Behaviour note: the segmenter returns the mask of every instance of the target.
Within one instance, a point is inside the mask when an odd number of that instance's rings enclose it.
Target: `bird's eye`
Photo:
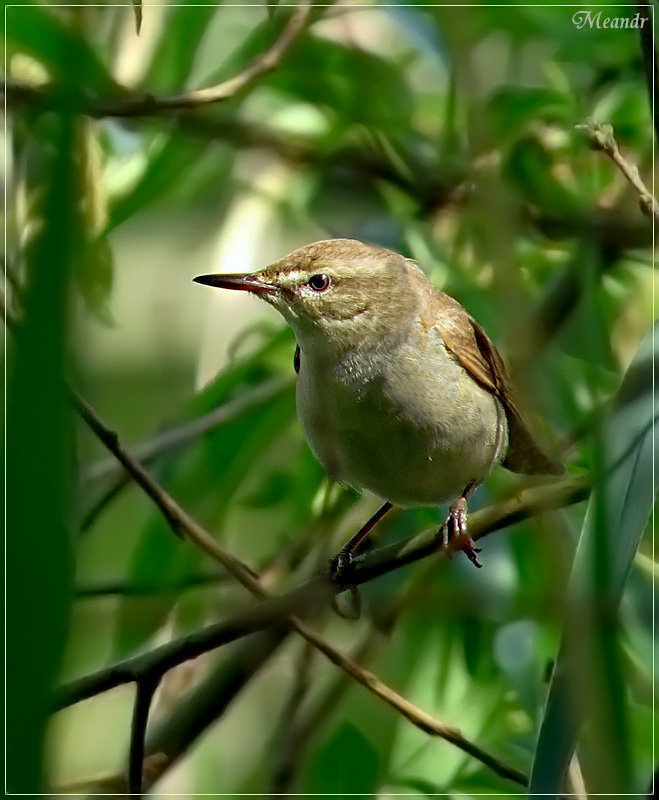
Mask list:
[[[326,291],[330,287],[332,282],[330,276],[324,273],[319,273],[310,277],[308,284],[311,289],[318,293]]]

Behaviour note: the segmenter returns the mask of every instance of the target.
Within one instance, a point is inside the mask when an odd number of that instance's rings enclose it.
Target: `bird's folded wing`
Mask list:
[[[442,337],[447,348],[477,383],[497,397],[505,409],[509,431],[509,447],[502,465],[512,471],[525,474],[562,474],[566,469],[561,462],[546,453],[536,442],[518,408],[513,387],[508,376],[502,357],[481,326],[458,303],[445,294],[446,301],[440,319],[435,320],[435,325]]]

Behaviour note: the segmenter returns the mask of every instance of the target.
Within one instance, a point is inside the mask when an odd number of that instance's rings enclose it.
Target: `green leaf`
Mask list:
[[[29,282],[24,304],[24,320],[17,331],[11,362],[7,409],[6,454],[9,467],[6,472],[6,654],[6,769],[6,787],[11,794],[21,793],[33,796],[42,791],[42,750],[45,722],[49,712],[52,686],[59,668],[65,640],[72,575],[71,533],[66,522],[70,513],[70,470],[72,455],[69,406],[64,377],[69,264],[80,241],[77,222],[73,154],[73,120],[61,116],[54,124],[56,134],[49,143],[50,171],[41,217],[42,225],[31,250],[28,264]]]
[[[76,273],[76,281],[88,310],[96,316],[100,321],[109,326],[114,324],[109,304],[109,299],[113,284],[113,254],[107,237],[102,236],[87,244],[78,262]]]
[[[563,792],[564,775],[584,725],[589,734],[583,749],[598,756],[599,771],[592,772],[589,790],[618,794],[636,790],[630,784],[629,739],[626,733],[626,721],[624,684],[615,633],[615,617],[638,544],[644,532],[657,489],[656,481],[659,476],[654,409],[658,398],[652,384],[653,364],[657,357],[651,333],[646,337],[625,376],[614,408],[603,426],[600,461],[597,467],[597,479],[584,524],[570,582],[568,612],[564,634],[539,734],[531,781],[531,796],[558,796]]]
[[[555,177],[556,156],[534,135],[525,135],[515,142],[504,165],[505,175],[514,187],[518,189],[528,203],[558,217],[571,213],[577,214],[580,210],[580,199],[566,182]]]
[[[81,37],[69,30],[52,10],[40,5],[9,6],[6,10],[6,28],[5,32],[9,56],[16,52],[27,54],[38,60],[50,70],[52,77],[66,84],[69,91],[81,92],[85,89],[92,89],[101,94],[116,94],[119,87],[94,52]]]
[[[219,535],[230,502],[248,474],[260,464],[262,454],[281,433],[294,415],[293,389],[291,385],[223,426],[217,428],[189,449],[185,456],[175,451],[173,460],[154,470],[155,476],[191,514]],[[199,565],[206,557],[190,543],[177,539],[156,509],[142,532],[135,550],[127,580],[134,585],[160,588],[174,585],[199,570]],[[144,642],[162,623],[176,601],[176,594],[155,596],[147,605],[129,598],[122,600],[119,610],[115,641],[116,654],[122,654],[133,650]],[[239,396],[241,388],[264,378],[264,363],[267,356],[289,340],[278,332],[251,359],[231,365],[193,401],[197,413],[204,413],[232,398]]]
[[[262,80],[259,88],[274,89],[283,95],[286,101],[293,99],[315,105],[352,125],[358,124],[398,129],[403,121],[409,119],[413,112],[412,96],[405,74],[388,60],[372,53],[308,34],[297,41],[280,67]],[[208,80],[215,81],[232,74],[269,47],[273,39],[272,24],[267,20],[254,30],[230,61]]]
[[[165,139],[164,143],[154,144],[146,167],[140,178],[131,190],[116,200],[110,210],[106,233],[110,232],[142,209],[151,206],[168,194],[179,188],[181,175],[186,175],[188,180],[193,166],[200,162],[208,144],[203,142],[201,146],[197,140],[185,140],[173,133]]]
[[[180,4],[167,8],[161,36],[143,81],[143,85],[149,93],[181,91],[189,76],[202,40],[218,7],[213,5],[205,6]],[[175,36],[170,35],[172,31],[176,32]]]
[[[529,123],[537,124],[539,120],[568,124],[573,118],[567,98],[558,91],[544,87],[505,86],[495,93],[490,100],[485,112],[489,123],[495,126],[496,134],[499,139],[515,136]]]
[[[333,794],[338,797],[349,796],[353,798],[366,800],[373,797],[376,789],[379,769],[378,755],[362,732],[354,725],[348,722],[342,722],[333,732],[325,747],[316,755],[307,781],[304,787],[306,795],[323,794]]]

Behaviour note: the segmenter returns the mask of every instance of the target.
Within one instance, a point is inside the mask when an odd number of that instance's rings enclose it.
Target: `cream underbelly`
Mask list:
[[[470,482],[484,479],[495,463],[504,456],[507,444],[507,429],[503,410],[493,396],[476,385],[459,365],[443,364],[442,381],[425,372],[421,383],[414,379],[420,366],[415,362],[406,363],[404,356],[395,364],[396,380],[390,381],[386,375],[380,375],[355,387],[307,364],[302,367],[298,380],[297,398],[298,414],[303,431],[313,453],[333,479],[360,489],[367,489],[397,505],[438,505],[456,499]],[[406,394],[398,398],[392,384]],[[410,388],[415,385],[424,387],[414,393]]]

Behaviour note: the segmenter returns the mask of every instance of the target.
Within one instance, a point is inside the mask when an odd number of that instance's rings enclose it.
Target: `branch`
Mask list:
[[[280,35],[270,48],[258,56],[236,75],[213,86],[180,93],[164,97],[145,96],[120,98],[115,100],[85,102],[76,110],[94,117],[132,117],[153,115],[161,112],[190,110],[228,100],[250,87],[259,79],[278,68],[291,47],[307,26],[313,6],[311,0],[300,0]],[[5,96],[10,101],[28,103],[46,108],[57,108],[62,100],[60,93],[54,88],[50,93],[14,82],[5,84]]]
[[[270,628],[243,642],[229,654],[211,666],[204,678],[187,692],[179,703],[165,714],[150,727],[146,739],[143,766],[143,790],[147,791],[158,780],[185,754],[194,743],[225,711],[249,681],[269,660],[285,641],[289,631],[281,628]],[[93,777],[54,787],[55,792],[65,794],[84,793],[123,794],[127,792],[126,773],[113,773]]]
[[[142,444],[133,448],[133,456],[143,464],[149,463],[164,453],[181,447],[204,434],[235,420],[243,414],[276,397],[294,384],[294,380],[289,376],[277,376],[254,387],[200,417],[165,430]],[[117,464],[116,457],[95,462],[84,470],[83,481],[93,481],[123,472]]]
[[[252,570],[227,552],[208,532],[187,514],[175,501],[120,444],[118,436],[103,423],[94,410],[82,397],[73,392],[72,400],[82,418],[100,440],[113,454],[132,478],[153,501],[175,533],[180,536],[185,535],[199,547],[218,562],[240,583],[258,597],[264,598],[266,594]]]
[[[659,222],[659,205],[651,192],[647,189],[640,176],[638,168],[623,156],[613,135],[613,129],[611,125],[596,122],[589,120],[584,124],[576,126],[578,130],[582,130],[595,148],[603,151],[616,165],[626,179],[638,194],[641,211],[656,222]]]
[[[53,703],[53,710],[59,710],[124,684],[141,680],[150,675],[161,675],[178,665],[257,631],[280,625],[295,611],[301,613],[304,608],[312,610],[318,607],[317,581],[313,580],[282,595],[256,604],[226,620],[202,628],[178,639],[173,640],[144,653],[128,658],[83,677],[62,685],[56,690]]]
[[[291,632],[285,627],[271,627],[242,642],[211,665],[206,675],[165,715],[160,714],[160,719],[150,728],[146,741],[146,762],[153,764],[148,775],[145,770],[144,783],[147,789],[179,760],[216,720],[220,719],[247,684],[270,660],[286,641]]]
[[[276,397],[293,385],[293,379],[287,376],[275,378],[258,386],[196,419],[160,433],[134,450],[135,457],[143,464],[149,464],[167,451],[183,447],[191,441],[232,421],[268,400]],[[103,510],[120,492],[128,483],[130,479],[117,463],[116,458],[93,463],[85,471],[81,480],[89,482],[108,476],[114,478],[103,492],[83,514],[79,526],[79,533],[87,531]]]
[[[344,590],[332,583],[324,572],[284,594],[266,599],[229,619],[211,625],[187,635],[63,685],[56,692],[53,709],[58,710],[126,683],[140,680],[148,674],[161,674],[181,663],[255,632],[283,622],[291,615],[312,614],[334,594]],[[566,506],[587,499],[588,485],[586,478],[571,478],[524,490],[514,497],[470,515],[470,531],[473,539],[478,540],[493,532],[545,510]],[[422,532],[412,539],[399,542],[372,551],[357,565],[351,583],[358,585],[431,555],[437,558],[445,557],[445,552],[438,549],[437,532],[434,528]]]
[[[501,776],[522,783],[527,779],[523,774],[470,742],[457,728],[439,722],[389,687],[376,676],[333,648],[320,636],[291,614],[313,608],[312,599],[319,600],[319,589],[326,599],[328,588],[339,592],[341,587],[333,587],[327,575],[320,575],[306,584],[282,596],[265,601],[229,621],[217,624],[86,677],[61,688],[57,696],[57,707],[68,705],[123,683],[138,679],[145,674],[160,674],[175,665],[260,628],[275,624],[287,623],[342,670],[426,733],[443,738],[487,765]],[[585,497],[587,489],[586,479],[570,479],[525,490],[515,497],[471,515],[472,538],[478,539],[540,510],[579,501]],[[440,557],[446,553],[438,550],[436,529],[423,532],[411,540],[380,549],[368,555],[356,570],[353,583],[359,584],[433,553]]]
[[[176,533],[186,535],[221,564],[248,590],[261,599],[267,595],[259,580],[249,568],[230,554],[177,504],[120,445],[117,435],[107,428],[88,404],[75,394],[73,399],[85,421],[153,501]],[[527,778],[524,774],[500,761],[465,738],[459,730],[436,720],[389,687],[376,676],[336,650],[317,633],[290,612],[282,621],[301,635],[336,665],[426,733],[443,738],[487,765],[501,776],[525,784]],[[379,558],[366,559],[351,579],[351,586],[363,582],[439,550],[437,531],[433,529],[405,543],[381,549]],[[581,497],[587,489],[584,479],[571,479],[527,490],[525,494],[531,493],[531,507],[535,509],[545,506],[548,496],[554,504],[557,497]],[[525,504],[521,494],[502,504],[503,516],[481,511],[481,526],[472,524],[471,533],[473,539],[482,538],[486,533],[482,517],[489,521],[490,531],[505,526],[508,520],[515,520],[524,515]],[[325,573],[298,590],[305,596],[305,604],[299,607],[309,613],[311,608],[309,586],[317,600],[340,590]],[[220,628],[222,641],[230,641],[236,638],[234,629],[231,639],[225,625]],[[175,648],[168,651],[172,667],[180,657]],[[291,599],[290,594],[272,600],[285,603]],[[156,675],[163,667],[160,663],[149,671]],[[194,637],[198,655],[200,641],[198,632]]]
[[[154,693],[159,683],[159,678],[148,677],[137,682],[131,730],[131,738],[129,752],[128,781],[128,789],[130,794],[140,796],[142,792],[143,768],[146,730],[149,712]]]

